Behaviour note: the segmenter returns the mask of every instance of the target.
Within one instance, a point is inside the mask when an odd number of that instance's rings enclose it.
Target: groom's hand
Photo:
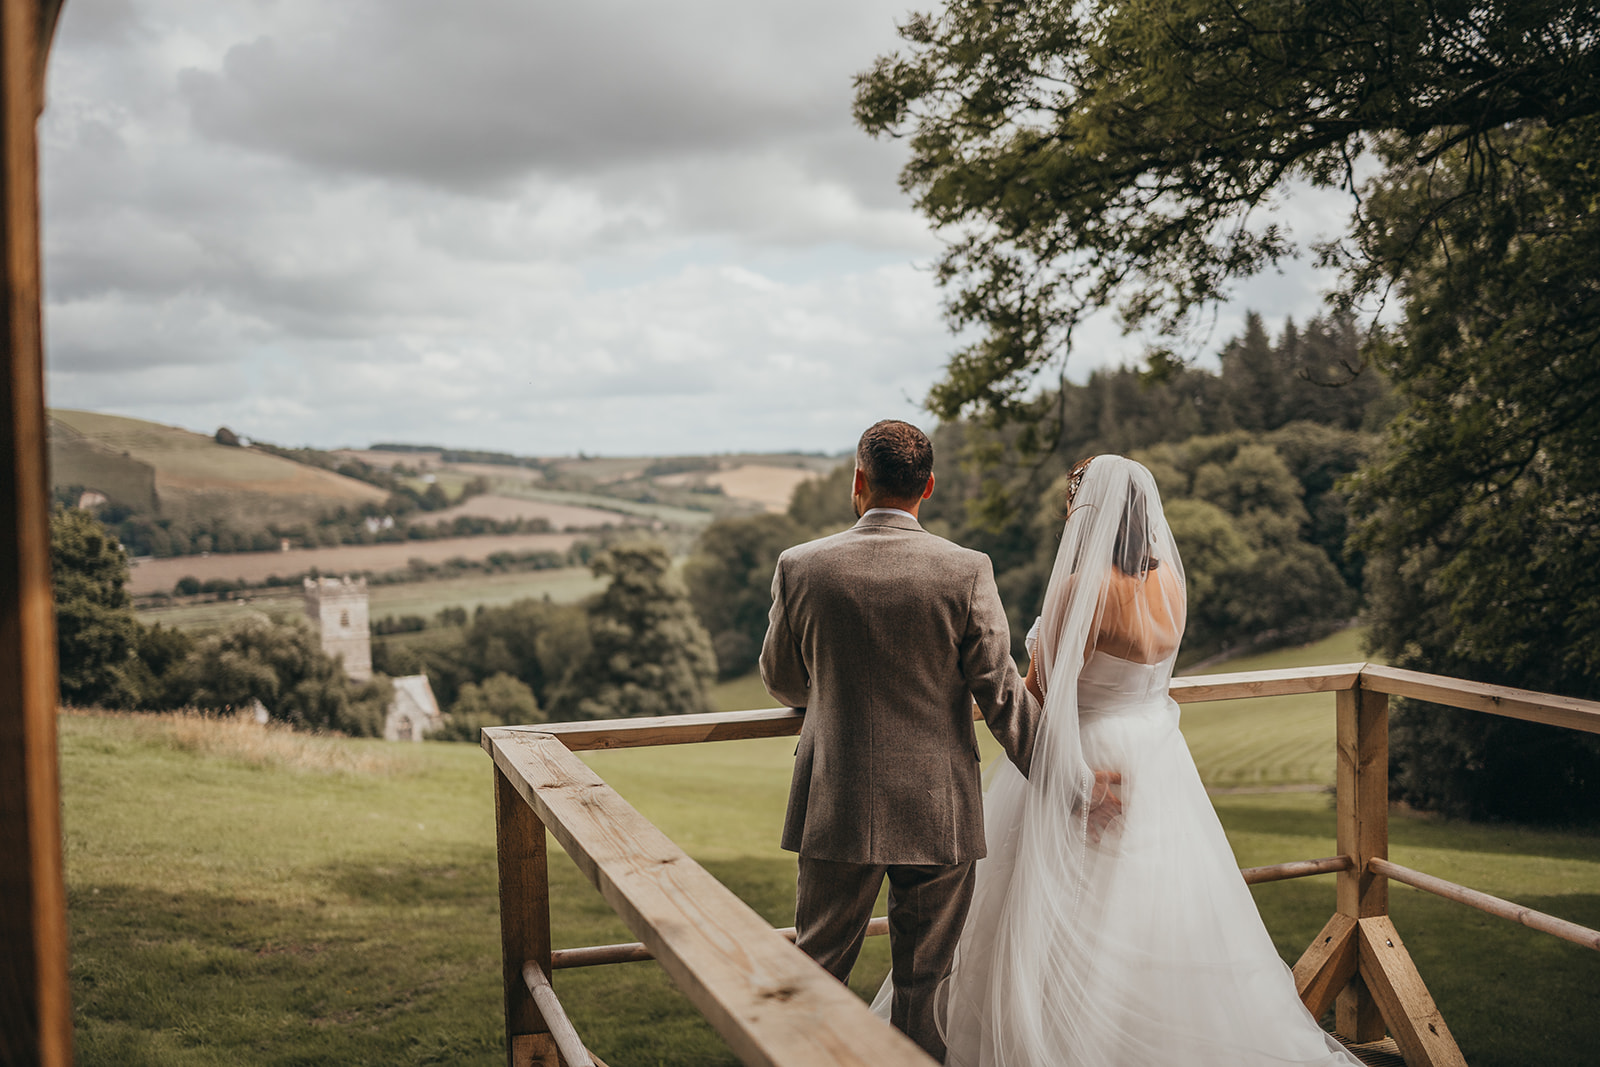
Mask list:
[[[1116,787],[1123,781],[1120,772],[1095,769],[1087,822],[1089,837],[1097,844],[1106,830],[1122,814],[1122,803]]]

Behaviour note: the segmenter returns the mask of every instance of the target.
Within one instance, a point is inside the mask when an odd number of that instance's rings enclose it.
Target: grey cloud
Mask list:
[[[407,178],[454,189],[500,191],[526,173],[578,173],[693,153],[744,150],[816,131],[849,127],[850,73],[870,63],[875,43],[892,37],[892,18],[882,10],[841,0],[775,8],[732,0],[666,4],[485,2],[467,5],[415,0],[378,4],[372,0],[326,8],[330,28],[300,40],[266,34],[229,49],[216,69],[187,69],[178,84],[202,134],[325,169]],[[862,41],[856,61],[842,61],[839,40]]]

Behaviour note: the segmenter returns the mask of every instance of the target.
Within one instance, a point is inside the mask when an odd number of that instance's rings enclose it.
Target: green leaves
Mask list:
[[[1179,335],[1192,313],[1292,250],[1291,238],[1259,212],[1293,178],[1354,191],[1356,159],[1375,145],[1390,168],[1433,158],[1453,144],[1480,153],[1504,125],[1529,119],[1556,125],[1600,110],[1600,10],[1594,3],[1396,4],[1144,0],[1132,4],[953,0],[936,16],[914,16],[901,28],[908,50],[884,57],[856,78],[855,115],[868,133],[908,137],[912,153],[900,181],[932,224],[950,239],[938,270],[952,324],[983,326],[984,337],[955,354],[927,403],[943,419],[982,413],[1003,421],[1026,418],[1025,398],[1039,371],[1070,352],[1075,324],[1095,309],[1116,307],[1129,325]],[[1328,252],[1348,268],[1350,296],[1375,291],[1427,258],[1402,240],[1410,219],[1395,217],[1381,195],[1351,201],[1358,246]],[[1470,218],[1498,194],[1487,172],[1463,173],[1457,209]]]

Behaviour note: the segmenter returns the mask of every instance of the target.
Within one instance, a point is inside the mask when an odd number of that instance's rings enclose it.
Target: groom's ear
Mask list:
[[[853,497],[863,497],[868,495],[869,489],[867,480],[864,472],[860,467],[856,467],[854,471],[852,490]]]
[[[925,487],[921,495],[920,499],[925,500],[931,497],[933,493],[935,484],[935,476],[930,473]]]

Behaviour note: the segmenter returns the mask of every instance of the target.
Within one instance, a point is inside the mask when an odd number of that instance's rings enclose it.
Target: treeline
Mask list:
[[[707,692],[715,677],[715,659],[709,637],[699,622],[665,548],[653,542],[627,542],[596,553],[589,564],[596,576],[609,580],[606,589],[575,605],[530,598],[501,607],[480,607],[458,634],[417,646],[374,643],[374,668],[393,676],[426,673],[449,722],[437,738],[474,740],[482,726],[543,721],[667,715],[708,711]],[[465,614],[452,614],[440,622],[465,622]]]
[[[52,574],[56,609],[60,690],[64,703],[134,710],[160,710],[189,707],[245,712],[258,700],[274,718],[305,728],[337,731],[357,736],[380,735],[391,691],[386,678],[378,677],[367,683],[350,683],[338,661],[322,652],[320,637],[307,620],[246,619],[224,632],[195,639],[183,631],[159,626],[145,627],[134,615],[126,586],[128,571],[127,553],[112,534],[87,511],[57,507],[51,517]]]
[[[603,543],[602,539],[577,541],[568,550],[561,552],[542,550],[494,552],[481,559],[456,557],[437,563],[418,558],[411,559],[406,567],[388,571],[344,570],[338,574],[365,578],[369,585],[407,584],[422,581],[460,577],[469,574],[502,574],[552,569],[586,564]],[[220,599],[242,592],[300,587],[304,579],[321,577],[321,568],[312,567],[305,571],[285,575],[271,574],[259,581],[217,578],[203,580],[191,575],[181,577],[174,585],[171,596],[186,597],[213,595]],[[148,603],[170,602],[171,597],[163,594],[149,594],[144,600]]]
[[[1040,608],[1063,524],[1064,475],[1078,459],[1098,453],[1124,453],[1148,465],[1158,481],[1190,583],[1191,616],[1184,647],[1187,662],[1254,642],[1308,639],[1348,623],[1357,608],[1363,582],[1362,558],[1346,553],[1348,506],[1339,481],[1357,470],[1393,407],[1381,378],[1360,366],[1362,337],[1351,318],[1336,315],[1298,327],[1287,321],[1274,342],[1259,316],[1251,314],[1242,335],[1224,346],[1219,371],[1174,366],[1160,379],[1130,370],[1100,371],[1037,401],[1040,410],[1053,412],[1055,440],[1027,463],[1017,458],[1017,430],[1002,435],[970,423],[945,423],[935,433],[937,490],[920,511],[926,528],[991,556],[1019,657],[1022,638]],[[733,677],[753,669],[766,626],[773,566],[783,548],[853,523],[850,499],[851,462],[829,476],[797,486],[787,514],[723,520],[706,529],[685,571],[692,600],[712,638],[722,677]]]
[[[584,553],[594,574],[609,580],[605,590],[576,605],[533,599],[478,611],[469,624],[463,608],[444,609],[438,621],[455,633],[428,646],[397,648],[375,641],[372,682],[351,683],[337,660],[322,651],[320,636],[306,618],[248,618],[198,640],[183,631],[139,623],[126,590],[129,557],[113,535],[86,510],[56,507],[51,523],[61,696],[66,703],[148,711],[185,707],[241,712],[262,706],[271,717],[301,727],[365,736],[380,735],[395,676],[426,672],[448,719],[440,738],[471,740],[487,724],[704,712],[715,668],[709,637],[700,625],[664,546],[634,541]],[[385,623],[380,629],[406,633],[417,626]]]

